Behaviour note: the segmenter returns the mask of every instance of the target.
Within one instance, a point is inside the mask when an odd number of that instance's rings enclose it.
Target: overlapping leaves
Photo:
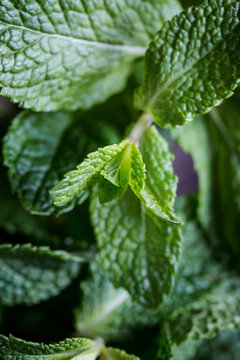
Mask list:
[[[88,108],[96,103],[101,102],[124,87],[134,59],[143,56],[151,38],[164,21],[180,10],[180,6],[176,0],[160,2],[155,0],[147,1],[134,0],[130,2],[122,0],[116,4],[109,0],[105,1],[76,1],[68,0],[64,2],[54,1],[46,1],[42,2],[31,0],[27,2],[5,1],[1,0],[0,5],[1,9],[0,20],[0,29],[1,33],[0,46],[1,52],[0,73],[1,94],[10,98],[15,102],[19,102],[21,106],[39,111],[46,111],[64,109]]]
[[[93,340],[81,338],[69,338],[62,341],[61,342],[48,345],[25,341],[15,337],[11,336],[8,338],[0,334],[0,359],[5,360],[13,357],[17,360],[23,359],[36,359],[43,358],[47,360],[53,360],[60,357],[65,360],[75,359],[84,360],[95,360],[98,358],[101,360],[110,360],[114,359],[119,360],[139,360],[139,358],[128,354],[121,350],[112,348],[106,348],[100,340]]]
[[[164,295],[170,291],[174,277],[175,269],[179,252],[179,246],[180,240],[178,227],[162,220],[149,210],[148,204],[140,197],[135,197],[132,191],[128,190],[120,200],[110,202],[106,204],[100,204],[97,195],[97,189],[95,189],[91,204],[91,217],[100,251],[98,257],[99,263],[104,270],[108,272],[111,281],[118,287],[123,287],[128,290],[132,297],[137,301],[146,305],[157,307],[161,302]],[[165,142],[154,127],[149,127],[143,136],[142,142],[145,148],[150,147],[151,154],[143,151],[143,159],[147,168],[145,186],[146,192],[158,200],[160,205],[171,207],[175,198],[173,189],[176,185],[176,178],[171,167],[172,159]],[[133,176],[137,176],[136,185],[141,179],[140,172],[136,166],[136,172]],[[162,182],[156,175],[158,170],[162,178]]]

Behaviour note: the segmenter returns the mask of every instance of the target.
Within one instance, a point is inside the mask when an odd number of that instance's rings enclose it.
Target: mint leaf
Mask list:
[[[77,170],[70,171],[69,173],[65,174],[65,178],[52,189],[50,193],[55,205],[58,206],[62,206],[71,201],[74,197],[78,196],[81,192],[95,183],[99,179],[99,174],[106,164],[126,147],[129,141],[123,140],[120,144],[116,144],[101,148],[96,151],[92,153],[88,154],[87,158],[79,165],[78,164]]]
[[[60,358],[65,360],[77,358],[83,360],[95,360],[98,356],[102,345],[92,340],[79,338],[69,338],[62,341],[61,342],[48,345],[25,341],[17,338],[11,335],[8,338],[0,334],[0,358],[4,360],[13,358],[17,360],[28,359],[36,360],[41,359],[52,360]]]
[[[163,295],[169,292],[172,286],[179,249],[179,244],[180,240],[178,227],[169,224],[160,220],[149,213],[139,199],[138,200],[129,189],[120,200],[100,205],[97,196],[96,188],[91,198],[91,218],[100,251],[98,255],[98,261],[103,270],[108,273],[111,281],[118,287],[124,287],[130,294],[134,300],[148,306],[154,307],[158,307],[163,298]]]
[[[159,3],[157,0],[145,1],[134,0],[129,4],[122,0],[116,6],[109,0],[104,2],[97,0],[92,4],[88,2],[79,3],[67,0],[66,2],[42,3],[32,0],[26,4],[19,4],[12,0],[1,1],[0,27],[2,36],[1,41],[1,52],[2,56],[0,64],[1,74],[0,82],[2,95],[9,97],[15,102],[19,102],[21,106],[39,111],[46,111],[57,110],[61,108],[73,110],[79,107],[87,108],[96,103],[101,102],[124,87],[134,59],[143,55],[151,38],[165,19],[178,12],[180,8],[177,1]]]
[[[192,119],[197,115],[208,112],[211,108],[220,104],[223,99],[231,96],[239,81],[240,77],[239,67],[240,63],[240,42],[239,38],[240,20],[239,2],[235,0],[209,0],[202,3],[199,7],[195,6],[174,17],[171,21],[165,23],[160,31],[153,40],[146,54],[145,63],[145,76],[143,84],[135,95],[135,104],[137,108],[151,113],[156,123],[162,126],[169,124],[174,125],[182,124]]]
[[[205,339],[212,338],[219,332],[225,330],[230,330],[240,327],[240,319],[239,314],[240,308],[238,299],[240,294],[239,287],[240,283],[238,277],[227,277],[209,293],[195,301],[179,308],[171,314],[170,323],[172,336],[177,344],[187,339]]]
[[[132,149],[134,145],[133,143],[130,143],[126,145],[126,146],[123,150],[107,163],[103,170],[101,171],[101,175],[102,175],[115,186],[127,187],[128,186],[131,169],[131,163]]]
[[[176,129],[173,133],[176,137],[182,147],[192,155],[199,179],[198,210],[199,219],[204,228],[210,235],[211,243],[219,250],[219,244],[223,245],[225,249],[231,250],[234,255],[238,256],[240,252],[238,239],[239,227],[240,203],[240,194],[239,190],[240,182],[240,176],[239,172],[240,164],[240,155],[239,146],[240,142],[239,123],[239,101],[238,97],[233,96],[233,98],[226,100],[218,109],[214,109],[207,115],[194,121],[183,128]]]
[[[203,342],[199,348],[196,355],[198,360],[205,360],[207,357],[210,360],[238,360],[239,353],[240,347],[239,340],[240,330],[234,330],[236,331],[225,332],[221,332],[213,340]]]
[[[101,356],[100,359],[101,360],[140,360],[139,357],[132,355],[127,354],[125,351],[109,347],[109,348],[104,349],[104,351]]]
[[[191,360],[195,359],[195,355],[197,351],[198,348],[201,347],[202,341],[191,340],[187,340],[178,346],[175,346],[173,349],[173,360]],[[209,360],[210,353],[209,351],[207,359],[208,358]]]
[[[69,285],[73,278],[77,276],[79,272],[81,262],[86,260],[82,257],[76,257],[71,255],[64,251],[53,251],[46,247],[36,247],[29,244],[20,245],[0,244],[0,294],[1,302],[8,305],[21,304],[31,305],[47,299],[58,294],[63,289]]]
[[[104,178],[101,177],[99,180],[98,189],[99,190],[98,193],[100,203],[105,203],[113,200],[119,198],[121,198],[125,191],[126,191],[126,187],[124,186],[116,186],[111,183]]]
[[[139,330],[145,326],[154,325],[159,321],[155,311],[143,307],[137,303],[132,301],[130,296],[127,291],[122,288],[116,289],[109,280],[107,275],[103,273],[100,267],[94,263],[91,267],[92,273],[92,278],[87,281],[81,283],[81,287],[83,294],[83,299],[80,307],[75,310],[75,326],[80,336],[85,336],[93,338],[100,336],[106,341],[112,341],[120,339],[126,339],[137,329]]]
[[[140,192],[140,197],[147,209],[151,211],[153,209],[156,214],[163,219],[170,221],[174,223],[179,223],[179,219],[174,215],[173,206],[175,200],[177,184],[177,178],[174,173],[172,164],[173,160],[173,156],[169,151],[167,142],[163,138],[155,127],[151,125],[144,133],[141,139],[140,148],[146,168],[146,177],[145,190]]]
[[[98,358],[101,360],[140,360],[139,358],[133,355],[128,355],[125,351],[112,348],[106,348],[100,340],[93,341],[93,340],[82,338],[68,338],[58,343],[55,343],[48,345],[32,342],[28,342],[15,337],[11,335],[8,338],[0,334],[0,358],[4,360],[13,358],[17,360],[28,359],[36,360],[39,359],[54,360],[60,358],[67,360],[73,359],[86,360],[95,360]]]
[[[46,215],[52,214],[55,210],[50,196],[49,191],[59,180],[62,175],[69,169],[76,165],[80,158],[87,144],[88,138],[74,129],[69,129],[74,120],[74,116],[66,112],[59,112],[51,115],[51,120],[48,114],[44,113],[39,114],[27,112],[23,112],[15,118],[4,139],[4,146],[3,151],[5,164],[9,169],[8,173],[13,191],[16,191],[21,202],[25,208],[33,214]],[[77,201],[84,200],[85,193],[81,193],[76,201],[71,203],[68,207],[61,209],[60,213],[71,210]]]
[[[20,205],[15,196],[11,193],[10,189],[3,172],[2,167],[1,169],[0,187],[2,190],[0,193],[0,201],[1,205],[0,210],[0,228],[5,230],[10,234],[24,234],[28,236],[35,237],[39,239],[45,239],[49,236],[47,231],[39,224],[37,220],[33,217]]]

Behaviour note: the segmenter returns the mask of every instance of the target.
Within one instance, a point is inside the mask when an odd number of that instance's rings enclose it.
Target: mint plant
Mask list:
[[[0,0],[0,78],[1,94],[15,103],[16,116],[12,117],[8,101],[0,115],[2,122],[1,192],[0,229],[2,237],[0,254],[0,360],[46,359],[127,360],[166,360],[237,359],[240,322],[239,233],[240,199],[240,133],[238,129],[239,116],[240,46],[240,2],[235,0],[178,1],[174,0],[112,0],[20,1]],[[172,147],[176,141],[191,155],[198,175],[198,193],[177,195],[178,176],[174,173]]]

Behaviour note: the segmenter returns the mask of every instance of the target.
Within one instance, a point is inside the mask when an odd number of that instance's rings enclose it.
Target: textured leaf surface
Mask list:
[[[81,286],[83,293],[83,300],[80,308],[77,308],[75,312],[75,326],[80,336],[85,336],[93,338],[100,336],[106,341],[121,340],[130,336],[137,327],[138,330],[144,326],[153,325],[157,323],[158,319],[155,312],[149,309],[144,308],[140,305],[132,301],[127,291],[121,288],[115,289],[114,287],[107,277],[98,266],[94,265],[92,268],[92,279],[82,283]]]
[[[51,360],[60,358],[65,360],[77,358],[83,360],[95,360],[99,354],[100,347],[98,343],[89,339],[73,338],[66,339],[58,343],[48,345],[30,342],[25,341],[11,336],[8,338],[0,334],[0,360],[8,360],[13,359],[17,360],[28,359],[37,360],[42,359]]]
[[[178,344],[188,339],[193,339],[197,340],[211,338],[221,331],[234,329],[240,326],[239,308],[240,280],[236,273],[227,272],[224,267],[225,263],[218,263],[213,259],[211,250],[205,242],[203,234],[195,223],[190,217],[183,228],[183,243],[182,256],[180,262],[175,286],[173,291],[169,297],[165,299],[164,307],[160,309],[163,317],[168,319],[170,325],[172,340]],[[189,209],[191,205],[187,202],[180,205]]]
[[[208,0],[198,7],[194,6],[178,15],[164,25],[152,42],[146,54],[145,78],[143,84],[136,94],[135,101],[137,108],[149,111],[153,116],[156,123],[162,126],[169,124],[173,125],[182,124],[186,121],[192,120],[194,116],[208,112],[213,107],[220,104],[223,99],[231,96],[239,81],[240,75],[240,41],[239,37],[240,23],[240,17],[239,2],[234,0]]]
[[[78,164],[77,170],[73,170],[66,174],[64,179],[51,190],[51,195],[55,205],[60,206],[64,205],[72,200],[84,190],[95,183],[98,179],[101,171],[107,163],[125,148],[129,141],[123,140],[120,144],[116,144],[112,145],[102,148],[100,148],[95,152],[88,154],[87,158],[79,165]]]
[[[144,133],[141,139],[140,148],[146,168],[146,174],[147,172],[145,187],[146,195],[145,200],[151,202],[151,198],[156,199],[159,207],[164,215],[165,219],[171,220],[174,222],[179,222],[173,211],[174,200],[176,196],[177,178],[174,173],[172,164],[173,160],[173,155],[169,150],[168,145],[155,126],[150,126]]]
[[[120,200],[111,202],[103,205],[99,204],[96,193],[93,194],[91,204],[91,217],[100,251],[98,257],[98,261],[104,271],[108,272],[110,280],[118,287],[123,287],[130,293],[134,300],[146,305],[157,307],[162,300],[164,294],[168,293],[171,288],[174,276],[175,268],[179,250],[179,238],[178,227],[168,224],[149,214],[142,203],[138,200],[129,189]]]
[[[24,207],[29,211],[35,214],[48,215],[54,212],[55,208],[49,195],[49,191],[59,180],[63,174],[74,166],[81,158],[87,143],[87,137],[74,129],[69,129],[73,121],[73,115],[66,112],[59,112],[53,114],[23,112],[15,118],[4,140],[4,149],[3,149],[5,165],[9,166],[9,176],[13,191],[17,192],[20,200]],[[72,209],[78,199],[67,207],[61,209],[60,213]]]
[[[78,275],[80,268],[80,263],[85,260],[80,257],[75,257],[63,251],[52,251],[46,247],[33,247],[28,244],[13,246],[9,244],[2,244],[0,247],[0,296],[1,302],[8,305],[21,304],[26,304],[31,305],[47,299],[58,294],[63,289],[69,285],[72,279]]]
[[[219,332],[225,330],[232,330],[240,327],[240,315],[239,317],[240,309],[239,301],[240,289],[240,280],[236,277],[223,279],[221,282],[211,293],[207,294],[198,300],[174,311],[171,316],[171,322],[172,336],[177,343],[179,343],[187,338],[199,340],[200,339],[213,338]]]
[[[39,111],[45,111],[56,110],[60,108],[70,109],[91,107],[95,103],[103,101],[109,96],[123,88],[130,70],[131,61],[144,54],[147,44],[163,22],[167,18],[178,12],[180,8],[177,1],[161,1],[153,0],[147,1],[133,0],[129,1],[121,0],[116,4],[110,0],[104,1],[99,0],[95,1],[47,1],[41,2],[34,0],[17,2],[9,0],[0,2],[1,9],[0,22],[1,39],[0,46],[2,56],[0,64],[1,74],[0,78],[1,90],[2,95],[10,97],[14,102],[20,102],[21,106]]]

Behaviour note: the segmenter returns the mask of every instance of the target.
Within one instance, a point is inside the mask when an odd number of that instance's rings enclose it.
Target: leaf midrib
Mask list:
[[[125,52],[129,54],[135,55],[136,57],[141,56],[139,57],[144,56],[145,53],[147,49],[147,47],[129,45],[111,44],[95,41],[76,38],[70,36],[58,34],[52,34],[32,29],[21,25],[10,24],[1,20],[0,19],[0,24],[4,25],[8,28],[13,28],[28,31],[38,35],[42,37],[56,38],[59,39],[66,41],[70,41],[73,43],[100,48],[108,50],[119,51]]]
[[[152,97],[147,106],[146,110],[150,111],[151,107],[160,95],[166,90],[177,80],[190,70],[195,67],[195,65],[206,57],[219,46],[220,43],[230,35],[236,31],[236,28],[240,26],[240,22],[238,22],[232,31],[230,31],[223,37],[209,50],[202,56],[195,61],[189,66],[185,69],[183,69],[172,78],[170,78],[160,90],[156,92],[154,96]]]

